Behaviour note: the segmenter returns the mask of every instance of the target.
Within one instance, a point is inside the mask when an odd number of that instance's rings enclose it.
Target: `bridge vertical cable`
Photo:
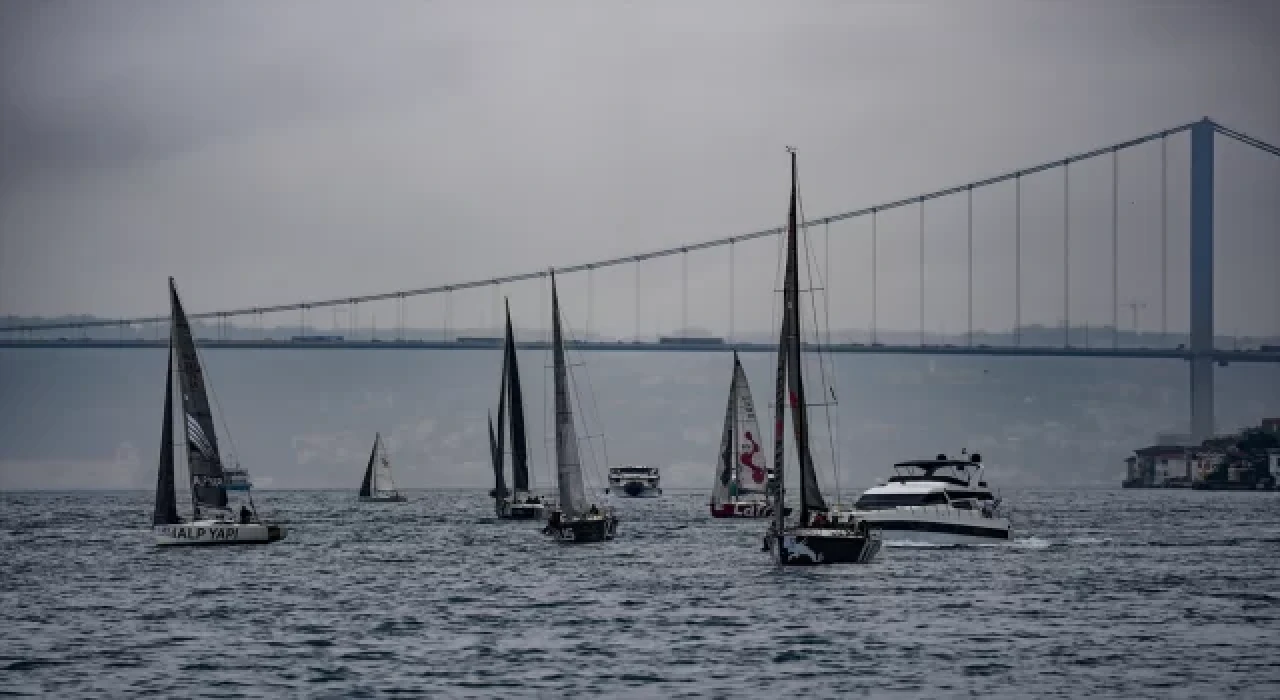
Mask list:
[[[686,249],[682,251],[681,259],[682,267],[682,299],[681,322],[681,337],[687,337],[688,333],[688,264],[688,251]]]
[[[1066,159],[1063,163],[1063,242],[1064,248],[1063,267],[1064,271],[1063,318],[1063,337],[1064,347],[1070,347],[1070,306],[1069,302],[1070,280],[1070,225],[1069,221],[1070,205],[1070,184],[1069,171],[1070,161]]]
[[[1118,213],[1119,209],[1118,198],[1119,191],[1118,180],[1119,173],[1118,156],[1119,150],[1112,149],[1112,207],[1111,216],[1112,254],[1112,348],[1119,348],[1119,305],[1118,290],[1119,286],[1118,263],[1119,248],[1118,241]]]
[[[919,295],[918,299],[919,309],[919,334],[921,347],[925,344],[926,335],[925,330],[925,198],[921,197],[918,202],[919,268],[918,280],[919,284]]]
[[[872,248],[871,261],[871,282],[872,292],[871,296],[872,304],[870,339],[873,345],[878,342],[878,225],[878,211],[873,209],[871,215],[872,232],[871,239]]]
[[[967,190],[967,300],[967,330],[966,337],[967,345],[971,347],[973,343],[973,188],[971,184]]]
[[[735,246],[733,240],[728,244],[729,266],[729,323],[728,336],[727,340],[730,345],[734,344],[735,326]]]
[[[1021,265],[1022,261],[1021,248],[1021,173],[1015,177],[1015,304],[1015,323],[1014,328],[1015,346],[1021,346],[1022,323],[1021,318],[1021,292]]]
[[[1168,338],[1168,229],[1167,221],[1168,215],[1167,136],[1162,136],[1160,141],[1161,151],[1161,243],[1161,347],[1167,347],[1169,343]]]

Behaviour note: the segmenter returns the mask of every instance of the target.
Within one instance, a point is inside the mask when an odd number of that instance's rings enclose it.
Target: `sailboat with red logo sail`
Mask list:
[[[711,516],[717,518],[767,518],[774,513],[767,497],[767,486],[770,474],[760,444],[762,438],[748,381],[736,351],[733,352],[733,369],[710,505]]]

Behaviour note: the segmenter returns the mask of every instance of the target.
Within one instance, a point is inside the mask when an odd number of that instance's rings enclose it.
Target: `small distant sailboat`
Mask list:
[[[555,445],[559,502],[550,514],[543,532],[560,541],[577,543],[613,540],[619,521],[610,508],[602,508],[588,502],[579,455],[579,447],[575,429],[560,318],[560,310],[553,272],[551,278],[552,304],[552,343],[555,410]]]
[[[765,538],[765,545],[779,565],[811,565],[841,563],[865,563],[871,561],[882,546],[881,531],[870,527],[865,520],[852,515],[842,519],[828,507],[821,493],[810,448],[808,410],[802,377],[799,286],[797,165],[795,152],[791,149],[791,186],[786,245],[783,315],[778,354],[775,407],[774,479],[770,490],[775,519]],[[800,475],[800,511],[798,523],[788,525],[783,507],[785,500],[784,437],[784,412],[789,403],[792,418],[794,442]]]
[[[259,516],[251,497],[241,508],[238,519],[233,517],[228,505],[225,475],[201,366],[189,324],[173,282],[170,277],[171,327],[162,430],[162,443],[159,461],[153,527],[156,545],[210,545],[263,544],[283,539],[287,533],[283,526],[264,522]],[[178,512],[175,484],[174,393],[175,356],[181,403],[181,422],[185,431],[185,443],[193,513],[191,521],[184,521]]]
[[[375,433],[375,439],[359,494],[359,500],[363,502],[403,502],[407,500],[398,490],[391,474],[391,466],[379,433]]]
[[[491,415],[489,425],[491,457],[495,475],[495,487],[492,493],[497,517],[504,519],[541,519],[544,514],[544,505],[539,497],[530,493],[527,442],[523,398],[509,306],[506,305],[506,325],[500,395],[498,409],[498,425],[496,434]],[[509,426],[511,437],[513,487],[511,493],[507,491],[505,477],[505,454],[504,443]],[[507,426],[506,407],[510,401],[510,422]]]
[[[764,461],[760,445],[761,435],[748,382],[736,350],[733,354],[734,365],[724,423],[719,456],[710,504],[711,515],[716,518],[760,518],[772,515],[772,507],[767,498],[767,487],[770,471]]]

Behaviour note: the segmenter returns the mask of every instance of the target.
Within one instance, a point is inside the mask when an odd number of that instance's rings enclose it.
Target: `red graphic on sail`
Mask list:
[[[765,479],[765,469],[753,463],[755,456],[759,454],[760,446],[755,440],[750,431],[745,431],[744,436],[745,440],[750,443],[750,449],[740,454],[740,464],[751,469],[751,478],[754,483],[763,483]]]

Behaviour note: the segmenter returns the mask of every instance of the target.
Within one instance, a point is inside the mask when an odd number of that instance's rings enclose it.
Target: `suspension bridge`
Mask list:
[[[807,236],[823,233],[830,265],[831,225],[849,221],[869,222],[869,285],[849,289],[850,296],[869,297],[870,319],[860,337],[828,338],[824,350],[848,353],[1174,359],[1190,363],[1192,434],[1201,437],[1213,434],[1213,366],[1234,362],[1280,363],[1280,346],[1263,342],[1253,347],[1219,347],[1224,338],[1215,335],[1215,234],[1218,144],[1226,139],[1270,156],[1280,156],[1280,148],[1206,118],[1137,138],[968,183],[803,222]],[[740,253],[750,241],[778,241],[783,230],[779,227],[653,251],[553,268],[556,276],[585,275],[585,334],[573,342],[581,349],[643,351],[773,351],[768,334],[749,337],[736,327],[735,301],[742,293],[739,268],[749,264]],[[500,292],[525,282],[539,285],[539,310],[546,309],[546,281],[551,269],[367,295],[190,313],[206,348],[373,348],[472,349],[496,345],[497,338],[473,329],[496,329]],[[1159,148],[1159,257],[1159,330],[1139,333],[1137,313],[1149,304],[1121,297],[1121,157],[1130,151]],[[994,332],[975,323],[975,193],[1012,185],[1012,281],[1010,330]],[[12,323],[0,328],[0,347],[45,348],[162,347],[167,314],[118,319],[82,318],[45,323]],[[949,302],[964,298],[963,328],[946,334],[927,330],[926,212],[939,200],[963,200],[962,220],[946,244],[963,235],[965,245],[952,252],[967,265],[963,290],[944,290]],[[1029,280],[1043,285],[1044,265],[1034,265],[1028,281],[1023,249],[1046,242],[1024,232],[1024,205],[1033,186],[1043,189],[1047,177],[1060,177],[1060,239],[1056,263],[1061,265],[1060,313],[1047,324],[1028,325],[1023,303]],[[886,219],[914,213],[918,243],[917,298],[918,328],[913,332],[883,330],[880,271]],[[689,255],[715,249],[727,252],[727,307],[716,312],[728,325],[725,336],[689,335]],[[1185,178],[1186,269],[1188,324],[1176,334],[1170,330],[1170,239],[1170,144],[1184,138],[1188,158],[1180,179]],[[1103,232],[1109,239],[1109,260],[1103,281],[1094,273],[1084,283],[1087,292],[1109,287],[1109,316],[1092,326],[1073,322],[1073,241]],[[671,258],[680,260],[680,326],[669,334],[643,332],[641,304],[656,291],[643,289],[641,267]],[[612,297],[628,284],[617,276],[633,276],[634,332],[604,339],[594,332],[597,276],[613,272]],[[1092,188],[1101,178],[1084,170],[1087,162],[1110,165],[1109,222],[1072,226],[1072,186]],[[411,339],[406,300],[430,296],[442,301],[441,327]],[[492,312],[483,324],[454,311],[454,300],[464,292],[488,289],[494,298]],[[375,308],[392,304],[396,324],[360,326],[360,308]],[[268,330],[263,318],[297,313],[297,325],[278,323]],[[333,314],[328,336],[313,333],[326,310]],[[1130,332],[1121,329],[1121,308],[1133,314]],[[521,340],[524,348],[546,347],[544,337]],[[900,271],[891,284],[902,287]]]

